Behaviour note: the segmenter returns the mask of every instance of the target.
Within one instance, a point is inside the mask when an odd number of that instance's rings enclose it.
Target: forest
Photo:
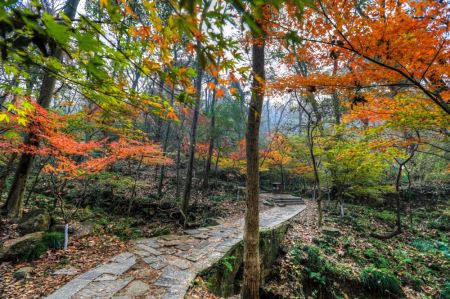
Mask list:
[[[443,0],[29,0],[1,0],[0,5],[0,298],[248,298],[417,298],[450,299],[450,2]]]

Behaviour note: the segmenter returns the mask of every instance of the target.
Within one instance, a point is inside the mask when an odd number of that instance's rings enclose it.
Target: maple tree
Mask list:
[[[372,1],[292,0],[243,1],[239,0],[135,1],[90,0],[34,1],[7,0],[0,4],[0,200],[4,205],[3,212],[11,218],[21,217],[22,211],[48,205],[49,197],[53,200],[53,213],[59,208],[66,225],[80,206],[107,209],[111,215],[163,226],[167,223],[178,229],[206,225],[212,215],[238,214],[238,203],[219,205],[216,198],[231,198],[246,184],[242,298],[258,298],[262,277],[259,227],[260,189],[267,190],[280,177],[283,190],[316,201],[315,226],[321,227],[332,206],[322,209],[325,202],[340,204],[341,220],[345,221],[344,203],[383,201],[396,210],[394,231],[385,235],[372,232],[374,237],[386,239],[411,229],[403,220],[407,202],[411,220],[414,207],[421,205],[409,195],[429,187],[446,190],[448,184],[450,151],[448,147],[450,102],[449,76],[450,46],[448,42],[450,7],[443,1],[376,0]]]

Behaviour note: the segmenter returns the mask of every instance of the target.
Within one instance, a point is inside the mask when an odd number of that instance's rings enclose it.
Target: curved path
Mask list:
[[[74,299],[91,298],[157,298],[172,299],[183,298],[196,275],[203,270],[211,266],[221,258],[236,244],[242,240],[243,226],[243,218],[233,223],[225,223],[211,227],[188,230],[182,235],[169,235],[135,241],[133,246],[128,252],[124,252],[112,258],[106,263],[96,267],[75,278],[46,298],[59,299],[70,298]],[[260,214],[260,223],[261,229],[272,229],[291,219],[305,209],[305,205],[299,203],[269,209]]]

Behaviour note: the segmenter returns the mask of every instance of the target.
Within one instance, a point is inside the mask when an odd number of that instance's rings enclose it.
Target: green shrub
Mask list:
[[[303,259],[302,255],[302,251],[298,245],[295,245],[291,251],[291,260],[292,260],[294,264],[299,265],[302,263]]]
[[[435,247],[433,243],[427,240],[415,239],[417,240],[413,240],[410,244],[412,246],[419,250],[419,251],[424,252],[434,251],[435,249]]]
[[[53,249],[59,249],[63,248],[64,244],[64,233],[58,232],[48,232],[44,234],[42,241],[46,248]]]
[[[402,292],[400,282],[396,276],[389,270],[383,268],[379,269],[372,267],[366,267],[362,272],[360,277],[362,284],[370,290],[380,293],[384,293],[386,292],[394,294],[401,294]]]
[[[322,259],[320,255],[320,249],[315,246],[305,246],[303,249],[306,254],[307,254],[307,258],[305,262],[307,266],[314,270],[315,271],[319,272],[324,269],[324,264]]]
[[[420,239],[416,239],[411,242],[410,245],[414,247],[420,251],[424,253],[436,253],[439,251],[447,257],[450,257],[449,247],[447,243],[439,241],[432,241]]]
[[[436,229],[441,231],[448,232],[450,231],[450,217],[446,215],[442,215],[437,218],[432,220],[428,223],[428,226],[433,229]]]
[[[325,267],[324,271],[329,275],[337,279],[342,280],[348,280],[352,279],[352,270],[351,266],[341,263],[336,263],[328,261],[325,261]]]
[[[48,248],[46,246],[43,242],[40,242],[30,247],[29,248],[23,255],[19,257],[19,260],[25,260],[30,261],[35,260],[41,257],[43,253],[45,253]]]
[[[375,217],[383,221],[387,221],[391,222],[396,220],[396,214],[391,211],[383,210],[383,211],[375,213]]]
[[[445,299],[450,299],[450,281],[446,280],[444,283],[442,288],[440,292],[440,297],[438,298]]]
[[[142,233],[138,228],[134,227],[132,227],[133,224],[131,223],[126,219],[113,224],[111,231],[122,240],[126,240],[135,239],[142,237]]]

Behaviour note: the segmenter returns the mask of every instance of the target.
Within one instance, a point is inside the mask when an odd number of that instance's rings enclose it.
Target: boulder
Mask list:
[[[217,219],[213,218],[207,218],[205,222],[208,226],[215,226],[220,224],[220,223]]]
[[[30,273],[33,271],[33,267],[23,267],[14,272],[13,277],[17,279],[25,279],[30,277]]]
[[[47,210],[39,209],[35,209],[25,215],[19,222],[18,227],[19,231],[23,234],[27,234],[40,231],[45,231],[49,229],[51,219],[50,215]]]
[[[65,224],[56,224],[52,226],[51,225],[50,230],[52,232],[57,232],[64,233],[65,228]],[[69,225],[69,234],[71,234],[75,232],[74,226],[70,224]]]
[[[45,250],[45,246],[42,244],[43,232],[36,232],[34,233],[28,234],[18,238],[5,241],[2,247],[0,247],[0,260],[17,260],[28,259],[36,256],[40,256]]]
[[[73,225],[74,229],[74,234],[76,238],[80,238],[93,233],[94,229],[94,225],[92,222],[88,221],[86,221],[76,224]],[[69,230],[70,232],[70,227],[71,225],[69,223]]]
[[[93,233],[94,227],[93,223],[89,221],[83,221],[85,222],[77,223],[69,223],[69,235],[74,235],[76,239],[77,238],[80,238]],[[65,232],[65,224],[54,224],[50,229],[50,231],[53,231],[63,233]]]

